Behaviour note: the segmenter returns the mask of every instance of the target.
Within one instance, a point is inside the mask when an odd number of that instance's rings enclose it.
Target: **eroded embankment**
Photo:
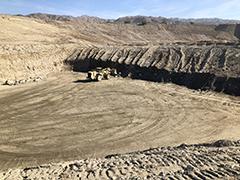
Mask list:
[[[119,48],[115,47],[93,48],[82,48],[75,51],[64,63],[71,65],[74,71],[86,71],[98,66],[105,67],[112,67],[116,68],[121,72],[122,76],[129,76],[135,79],[139,79],[160,82],[172,82],[180,85],[184,85],[190,88],[206,90],[213,90],[239,96],[240,94],[240,50],[238,47],[226,46],[181,46],[173,45],[175,46],[168,45],[170,46],[152,47],[123,47]]]
[[[48,74],[52,72],[57,72],[62,71],[64,66],[63,61],[72,53],[74,49],[74,45],[68,44],[63,45],[59,44],[47,44],[49,45],[44,44],[38,45],[40,44],[15,44],[17,45],[9,44],[0,45],[0,84],[4,83],[8,80],[13,82],[18,81],[18,82],[27,81],[39,77],[44,77]]]

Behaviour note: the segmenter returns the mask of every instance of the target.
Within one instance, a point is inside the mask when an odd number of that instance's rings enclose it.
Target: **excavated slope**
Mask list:
[[[70,30],[66,28],[61,28],[53,24],[46,23],[40,20],[23,17],[10,16],[6,15],[0,15],[0,80],[0,84],[2,84],[7,80],[25,80],[30,78],[34,78],[38,76],[44,76],[52,72],[58,72],[62,70],[63,66],[63,61],[71,54],[74,49],[75,45],[72,43],[68,43],[70,39],[74,39]],[[91,43],[84,43],[85,41],[78,39],[76,44],[83,46],[87,46]]]
[[[236,95],[240,95],[240,63],[239,59],[240,55],[240,51],[239,47],[227,46],[194,46],[172,45],[167,46],[149,47],[117,47],[85,48],[81,48],[76,51],[64,62],[71,65],[75,71],[86,71],[98,66],[107,67],[115,67],[121,72],[123,76],[131,76],[132,78],[156,81],[173,82],[181,85],[185,85],[191,88],[198,89],[210,89]]]
[[[72,45],[30,45],[24,44],[22,45],[0,45],[0,84],[4,84],[7,80],[16,81],[26,80],[30,78],[42,77],[44,78],[48,74],[52,72],[59,72],[64,70],[63,61],[73,52],[74,46]]]

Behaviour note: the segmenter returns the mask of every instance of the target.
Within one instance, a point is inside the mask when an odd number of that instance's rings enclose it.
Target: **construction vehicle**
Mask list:
[[[110,76],[112,76],[116,77],[118,74],[116,69],[106,68],[97,67],[97,68],[88,72],[87,79],[91,80],[92,81],[97,81],[106,80],[110,79]]]

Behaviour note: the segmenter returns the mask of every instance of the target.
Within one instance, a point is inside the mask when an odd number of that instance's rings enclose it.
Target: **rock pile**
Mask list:
[[[17,80],[6,80],[3,84],[3,85],[14,86],[22,84],[30,83],[34,82],[38,82],[42,80],[43,78],[39,76],[37,77],[31,77],[27,79]]]

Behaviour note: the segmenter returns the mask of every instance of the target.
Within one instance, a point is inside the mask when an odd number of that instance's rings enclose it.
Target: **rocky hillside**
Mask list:
[[[97,17],[84,15],[82,16],[77,17],[62,15],[45,14],[41,13],[32,13],[34,14],[30,14],[25,16],[21,15],[16,15],[18,16],[34,18],[46,21],[46,22],[57,21],[82,21],[103,23],[109,21],[109,20],[102,19]]]
[[[124,45],[138,46],[147,45],[158,45],[163,43],[182,42],[188,42],[195,43],[200,41],[217,42],[238,42],[240,35],[240,26],[235,24],[229,25],[207,25],[186,23],[148,23],[146,24],[141,21],[147,18],[140,17],[136,17],[129,22],[131,23],[121,23],[121,19],[114,21],[109,21],[94,17],[84,16],[76,18],[69,16],[63,16],[40,14],[33,14],[28,17],[18,16],[0,16],[0,23],[1,27],[0,32],[2,35],[0,38],[0,44],[13,43],[23,44],[38,43],[53,43],[57,44],[76,43],[84,46],[89,45],[115,45],[119,46]],[[149,21],[151,22],[154,20],[150,19]]]
[[[230,20],[215,18],[210,18],[192,19],[173,18],[167,18],[159,16],[160,17],[144,16],[129,16],[125,17],[122,17],[116,20],[115,21],[115,22],[126,23],[137,24],[141,25],[149,23],[158,23],[175,24],[188,23],[193,24],[212,25],[231,24],[240,24],[240,20]]]
[[[238,21],[233,21],[223,20],[218,22],[223,22],[226,24],[218,23],[209,23],[212,20],[205,21],[209,22],[204,24],[204,20],[198,20],[199,23],[193,23],[189,20],[169,19],[161,17],[147,17],[143,16],[125,17],[114,20],[107,20],[95,17],[87,16],[76,17],[68,16],[61,16],[45,14],[33,14],[26,16],[32,19],[37,19],[50,24],[53,24],[59,27],[70,30],[76,41],[78,39],[83,39],[87,41],[86,43],[91,43],[103,45],[111,44],[120,45],[124,44],[133,45],[138,45],[157,44],[165,42],[179,42],[214,41],[226,41],[235,42],[240,40],[238,34],[239,28],[237,24]]]
[[[62,15],[58,15],[39,13],[35,13],[27,15],[24,17],[31,17],[44,20],[47,21],[65,21],[80,20],[94,22],[104,23],[108,22],[121,23],[139,24],[154,23],[161,23],[172,24],[187,23],[194,24],[192,23],[200,24],[211,25],[232,24],[240,24],[240,20],[218,19],[220,18],[207,18],[193,19],[173,18],[167,18],[159,16],[158,17],[148,16],[129,16],[123,17],[116,19],[103,19],[98,17],[90,16],[85,16],[87,15],[77,17],[71,16]],[[22,15],[17,15],[20,16],[24,16]]]

